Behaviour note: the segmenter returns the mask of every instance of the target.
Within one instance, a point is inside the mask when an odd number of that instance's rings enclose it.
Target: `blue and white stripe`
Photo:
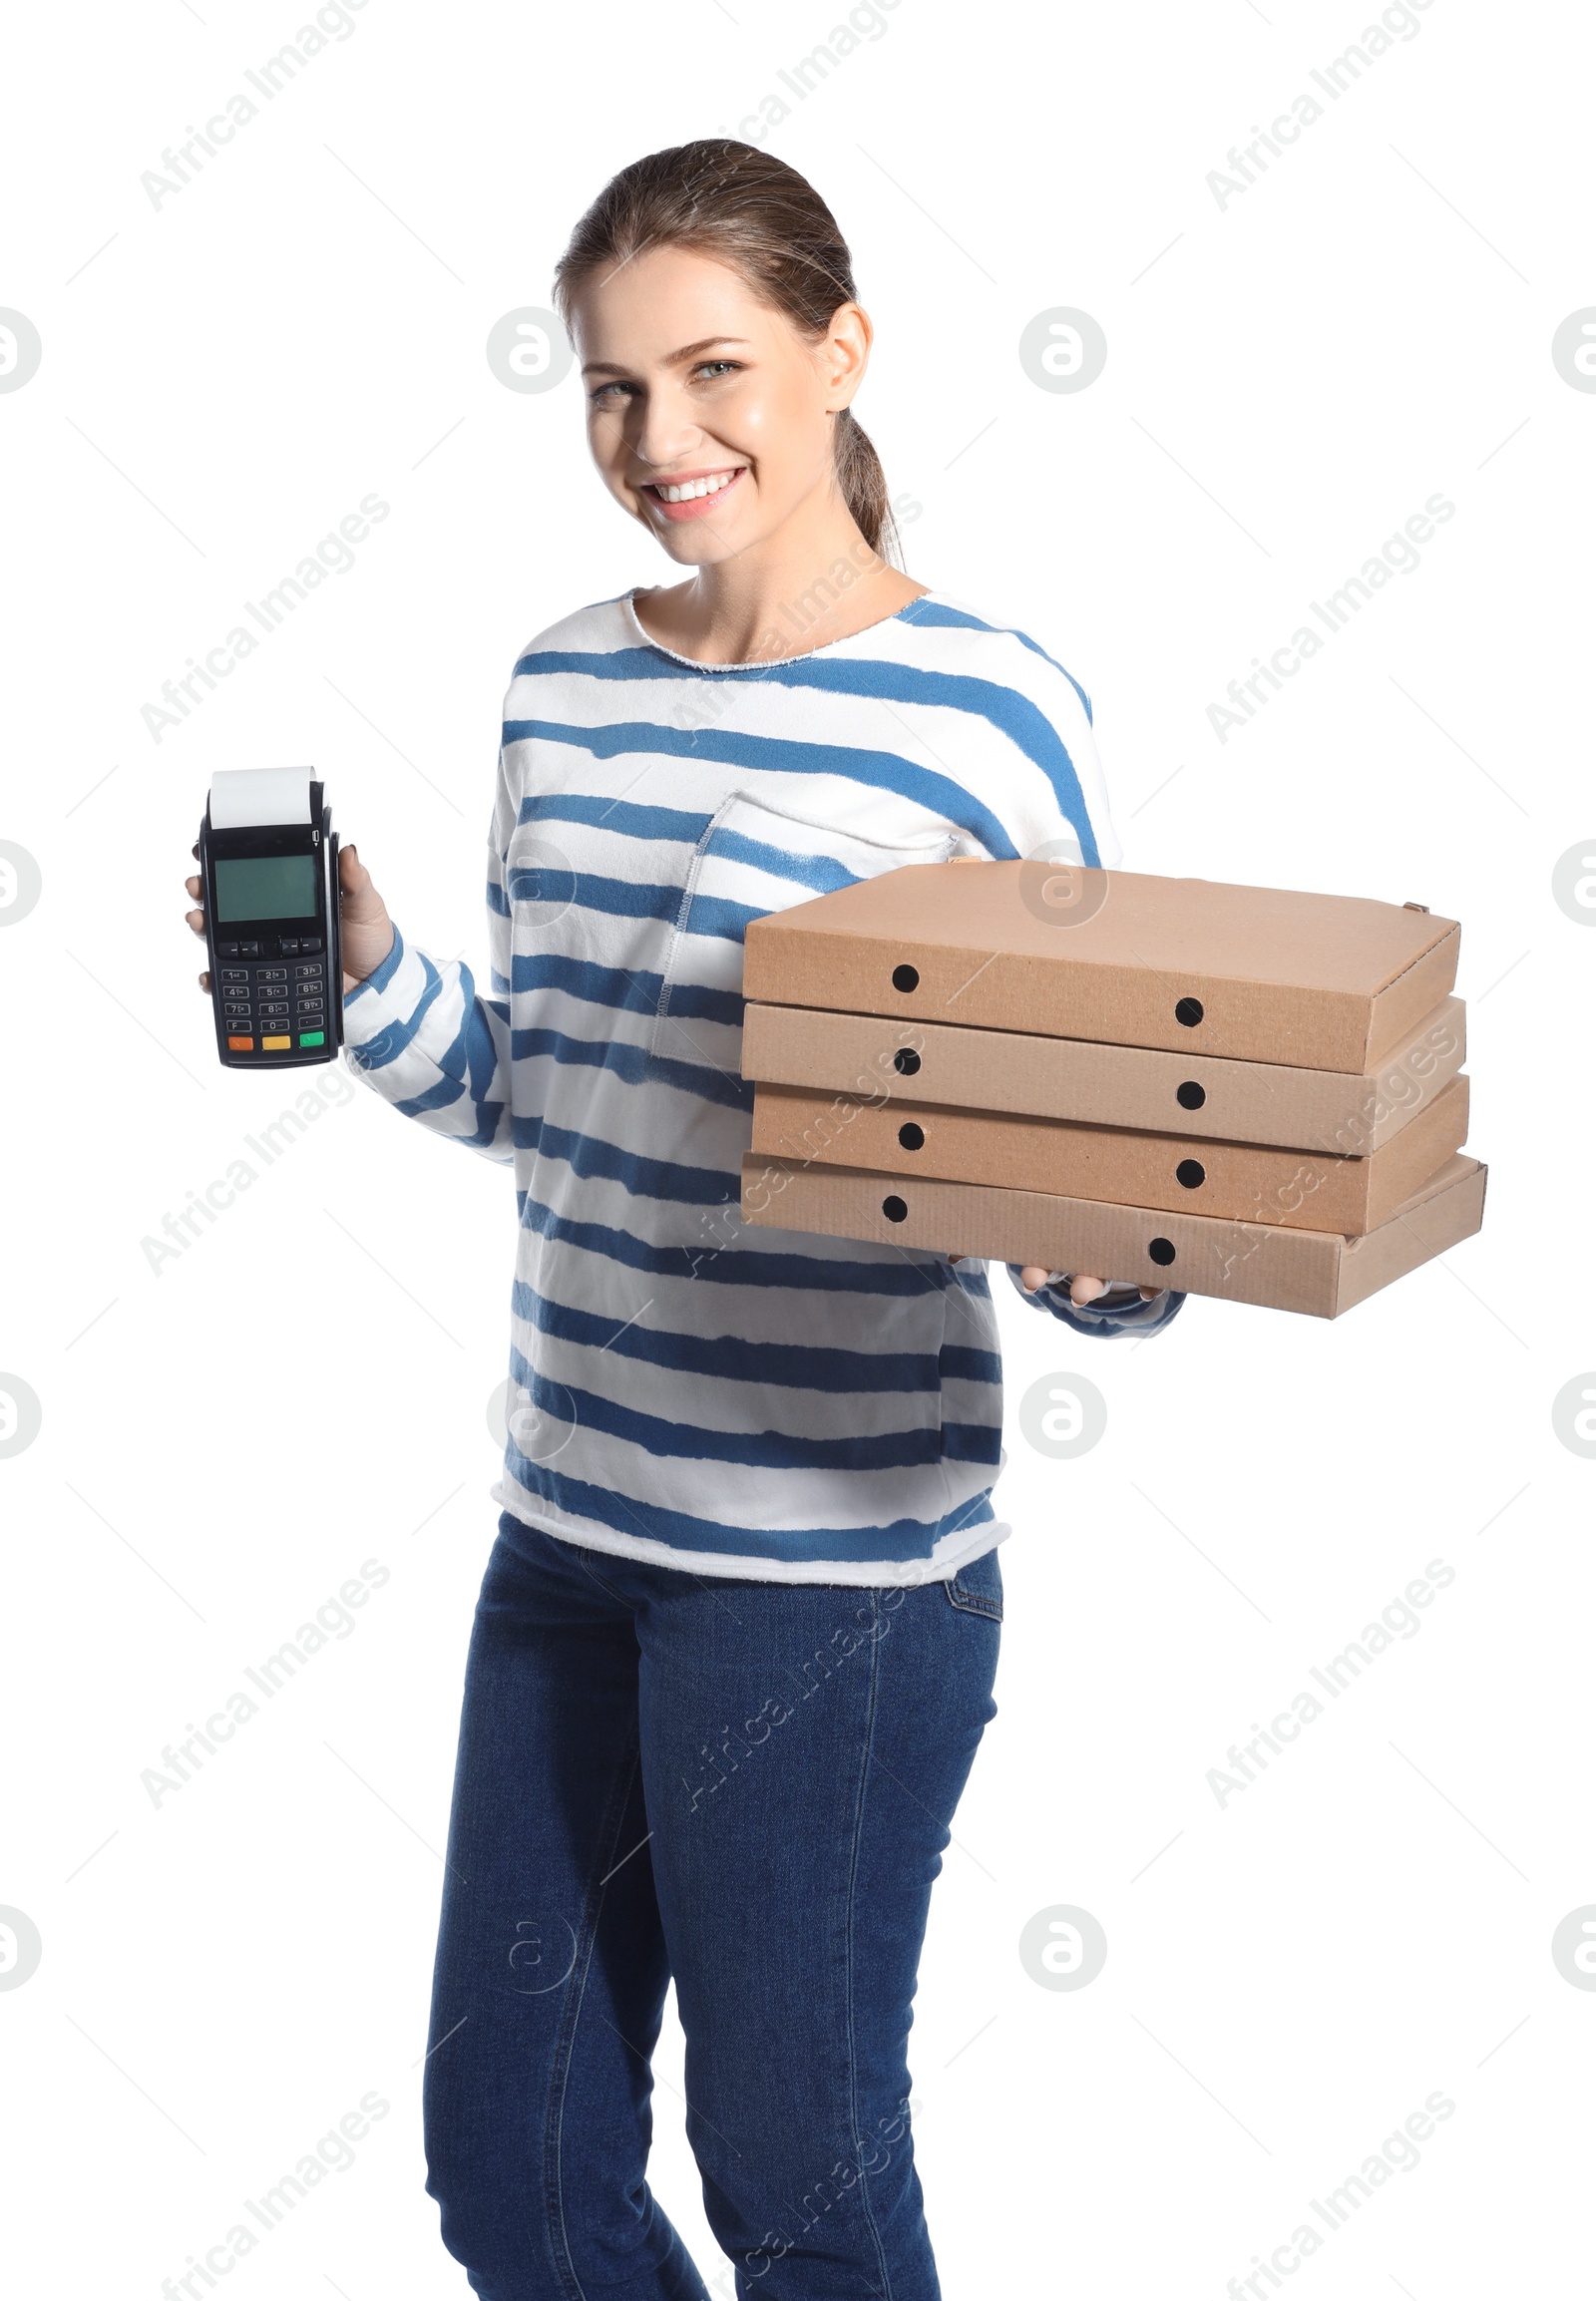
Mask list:
[[[345,1002],[348,1059],[398,1110],[514,1169],[520,1216],[509,1368],[520,1399],[495,1500],[567,1540],[707,1574],[858,1584],[950,1574],[1003,1537],[990,1499],[1000,1458],[1001,1386],[996,1320],[984,1268],[920,1253],[742,1225],[737,1210],[753,1093],[740,1074],[742,944],[749,921],[898,866],[964,855],[1010,858],[1062,840],[1086,863],[1118,863],[1085,693],[1035,642],[932,592],[856,635],[787,662],[700,666],[648,640],[626,595],[581,609],[534,640],[517,663],[507,696],[487,879],[491,978],[484,996],[465,962],[438,963],[403,939]],[[1050,1289],[1034,1299],[1079,1330],[1112,1333],[1167,1324],[1178,1295],[1114,1317],[1075,1312]]]

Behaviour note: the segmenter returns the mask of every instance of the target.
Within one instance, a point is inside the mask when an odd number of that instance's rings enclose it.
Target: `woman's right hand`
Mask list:
[[[394,930],[384,902],[353,845],[343,845],[339,852],[340,932],[343,969],[342,988],[345,996],[378,967],[392,949]],[[205,935],[204,911],[200,906],[186,913],[188,923],[197,937]],[[186,881],[186,891],[198,903],[202,894],[201,880],[197,874]],[[208,970],[200,971],[199,985],[207,995],[211,987]]]
[[[339,848],[340,922],[344,993],[350,992],[382,963],[393,946],[394,929],[385,905],[366,867],[359,861],[357,848],[351,845]]]

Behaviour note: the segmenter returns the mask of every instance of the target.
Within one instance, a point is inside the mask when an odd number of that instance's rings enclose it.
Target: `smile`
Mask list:
[[[746,467],[735,467],[728,470],[699,475],[677,482],[651,482],[642,484],[640,491],[664,513],[677,519],[701,516],[702,508],[734,486]]]

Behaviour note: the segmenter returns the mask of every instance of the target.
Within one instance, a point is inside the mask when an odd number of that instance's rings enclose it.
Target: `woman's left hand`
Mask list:
[[[1084,1307],[1108,1291],[1108,1283],[1093,1276],[1077,1275],[1070,1281],[1070,1300],[1074,1307]],[[1049,1280],[1050,1272],[1045,1266],[1022,1266],[1020,1273],[1020,1283],[1026,1293],[1032,1293]],[[1139,1290],[1142,1301],[1150,1300],[1165,1290],[1143,1286]],[[948,1258],[952,1266],[964,1258],[954,1254]]]
[[[1108,1283],[1093,1276],[1077,1275],[1070,1281],[1070,1301],[1074,1307],[1084,1307],[1108,1291]],[[1050,1274],[1044,1266],[1022,1266],[1019,1282],[1027,1293],[1032,1293],[1048,1281]],[[1143,1286],[1139,1290],[1142,1301],[1150,1300],[1164,1290]]]

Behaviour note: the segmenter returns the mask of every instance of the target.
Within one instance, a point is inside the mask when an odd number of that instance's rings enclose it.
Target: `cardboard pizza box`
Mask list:
[[[751,1148],[768,1156],[1077,1198],[1359,1235],[1379,1227],[1452,1159],[1467,1138],[1468,1080],[1460,1075],[1386,1147],[1367,1157],[1331,1157],[1269,1147],[927,1105],[907,1111],[894,1103],[763,1084],[756,1087]]]
[[[888,1085],[895,1100],[1183,1134],[1195,1128],[1208,1138],[1277,1145],[1342,1156],[1365,1156],[1385,1146],[1441,1092],[1465,1059],[1464,1003],[1453,995],[1443,1000],[1368,1073],[1343,1073],[992,1030],[785,1006],[749,1004],[744,1011],[742,1074],[759,1082],[874,1096]]]
[[[1037,1264],[1332,1319],[1480,1229],[1487,1169],[1477,1161],[1459,1154],[1384,1224],[1360,1238],[955,1182],[925,1181],[749,1154],[743,1162],[742,1212],[749,1224],[1012,1264]]]
[[[1453,988],[1459,927],[1420,908],[1350,898],[1026,861],[909,865],[757,920],[746,933],[744,992],[752,1000],[1353,1073],[1369,1070]]]

